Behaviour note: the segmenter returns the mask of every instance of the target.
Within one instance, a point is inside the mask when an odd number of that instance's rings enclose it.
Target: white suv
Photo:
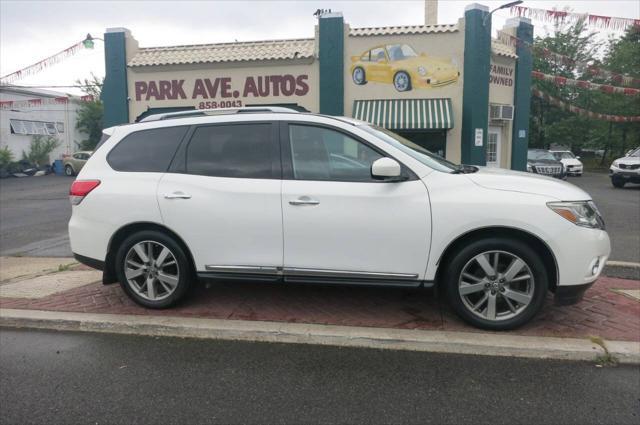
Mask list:
[[[622,188],[627,183],[640,183],[640,147],[630,150],[625,157],[619,158],[613,161],[612,165],[610,167],[609,174],[613,186],[617,188]]]
[[[150,116],[144,122],[106,129],[107,137],[82,170],[69,191],[74,210],[69,225],[72,250],[79,261],[102,270],[104,283],[118,282],[135,302],[150,308],[165,308],[180,300],[197,279],[274,281],[278,282],[423,287],[440,286],[457,313],[468,322],[486,329],[509,329],[524,324],[540,310],[549,290],[555,293],[556,303],[575,303],[600,274],[610,253],[610,243],[601,216],[588,194],[573,185],[542,176],[490,168],[454,165],[390,131],[353,119],[306,114],[276,107],[219,111],[197,111]]]

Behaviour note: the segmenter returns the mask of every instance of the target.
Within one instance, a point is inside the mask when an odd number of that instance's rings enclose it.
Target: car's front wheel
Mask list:
[[[542,307],[548,287],[548,281],[544,264],[538,254],[526,244],[515,239],[501,238],[489,238],[476,241],[466,245],[454,255],[448,263],[444,276],[447,297],[452,307],[461,318],[477,327],[493,330],[504,330],[517,328],[530,320]]]
[[[71,165],[66,165],[64,171],[65,169],[65,175],[70,176],[74,176],[74,171]]]
[[[411,80],[409,74],[404,71],[398,71],[394,76],[393,82],[394,86],[397,91],[402,92],[411,90]]]
[[[120,284],[129,297],[142,306],[156,309],[169,307],[179,301],[184,296],[188,289],[193,275],[190,264],[182,247],[172,238],[161,232],[148,230],[137,232],[123,241],[116,254],[116,271]]]
[[[612,185],[617,188],[622,188],[624,187],[626,182],[621,178],[614,175],[611,178]]]
[[[365,71],[363,68],[358,66],[358,67],[354,68],[352,75],[353,80],[356,85],[363,85],[367,83]]]

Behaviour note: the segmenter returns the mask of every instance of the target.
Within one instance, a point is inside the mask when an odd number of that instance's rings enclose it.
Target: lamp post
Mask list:
[[[485,17],[483,20],[483,26],[486,26],[488,18],[489,19],[490,19],[493,13],[499,10],[512,7],[520,4],[523,3],[523,0],[519,0],[511,2],[502,5],[494,9],[487,15]]]
[[[93,49],[94,47],[94,40],[100,40],[104,42],[104,39],[96,37],[94,37],[89,33],[88,33],[85,38],[82,42],[83,46],[88,49]]]

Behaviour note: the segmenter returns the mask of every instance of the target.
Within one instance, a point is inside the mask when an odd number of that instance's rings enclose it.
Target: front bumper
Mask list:
[[[582,300],[584,294],[593,284],[593,282],[590,283],[570,286],[560,286],[556,288],[554,299],[554,303],[559,306],[572,305],[577,303]]]
[[[547,241],[555,256],[558,269],[558,278],[556,292],[558,299],[566,298],[570,301],[573,297],[578,301],[585,290],[598,279],[607,262],[611,249],[610,240],[606,231],[579,227],[571,224],[564,232],[558,230],[552,239]]]
[[[579,175],[583,174],[583,166],[567,166],[566,169],[567,174],[570,175]]]
[[[609,175],[611,179],[615,178],[634,183],[640,183],[640,169],[623,169],[616,167],[612,165],[609,170]]]

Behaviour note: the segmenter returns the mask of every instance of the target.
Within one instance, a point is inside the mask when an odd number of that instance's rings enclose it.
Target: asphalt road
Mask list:
[[[67,234],[67,225],[71,211],[68,199],[68,190],[72,180],[68,177],[45,176],[16,179],[0,179],[0,255],[61,256],[70,256],[71,252]],[[612,242],[612,260],[640,262],[640,185],[628,185],[622,189],[614,189],[606,174],[587,173],[582,177],[569,177],[568,181],[579,186],[591,194],[604,215]]]
[[[39,177],[9,178],[0,180],[0,255],[17,255],[67,257],[72,256],[67,233],[67,226],[71,213],[71,207],[68,197],[69,188],[72,182],[72,178],[51,175]]]
[[[150,424],[241,423],[369,423],[578,424],[637,424],[640,419],[640,367],[597,368],[591,363],[470,356],[302,345],[219,341],[80,333],[65,333],[3,329],[0,333],[0,421],[5,424],[50,423],[146,423]]]

